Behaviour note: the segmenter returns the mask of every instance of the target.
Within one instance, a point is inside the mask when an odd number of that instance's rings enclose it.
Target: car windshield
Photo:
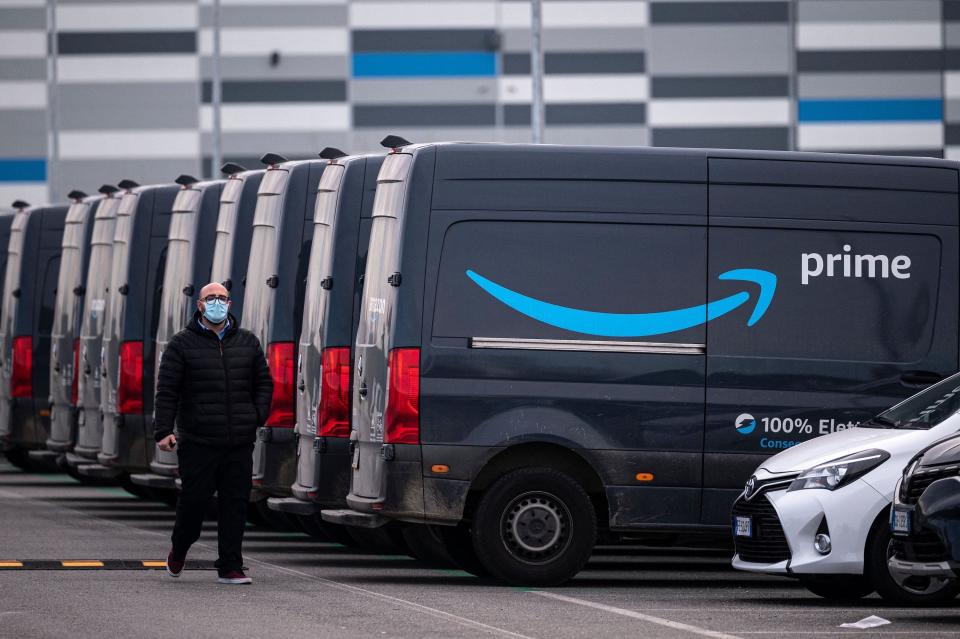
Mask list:
[[[860,425],[864,427],[927,430],[939,424],[960,410],[960,372],[918,393]]]

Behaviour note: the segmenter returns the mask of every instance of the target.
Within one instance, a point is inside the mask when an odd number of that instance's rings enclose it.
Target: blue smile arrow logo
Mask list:
[[[611,337],[642,337],[672,333],[704,324],[728,313],[749,301],[750,294],[745,291],[702,305],[668,311],[645,313],[604,313],[561,306],[533,298],[504,287],[471,270],[467,270],[466,275],[483,290],[507,306],[538,321],[566,330],[584,334]],[[751,327],[763,316],[772,302],[777,282],[776,275],[768,271],[756,269],[735,269],[718,275],[720,280],[751,282],[760,286],[754,309],[746,324]]]

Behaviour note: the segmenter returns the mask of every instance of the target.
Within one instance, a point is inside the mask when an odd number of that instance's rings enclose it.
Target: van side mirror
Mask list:
[[[228,278],[221,282],[221,284],[229,291],[233,290],[232,289],[232,279]]]
[[[85,287],[81,285],[77,285],[79,286],[74,287],[73,291],[74,295],[79,296],[83,296],[85,293]]]
[[[192,284],[185,286],[182,290],[183,294],[188,295],[186,296],[191,296],[193,295],[195,290],[194,286]]]

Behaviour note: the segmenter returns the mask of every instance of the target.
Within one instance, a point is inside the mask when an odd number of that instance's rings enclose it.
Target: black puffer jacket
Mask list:
[[[222,342],[215,333],[199,326],[199,310],[186,328],[172,338],[163,353],[158,373],[154,420],[154,437],[157,442],[172,433],[176,419],[179,441],[226,447],[254,442],[257,430],[267,418],[272,398],[273,384],[263,350],[256,336],[246,330],[238,328],[236,319],[230,315],[230,327]]]

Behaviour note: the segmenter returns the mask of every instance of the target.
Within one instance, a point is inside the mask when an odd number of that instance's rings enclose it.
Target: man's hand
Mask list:
[[[166,452],[172,452],[176,448],[177,442],[175,434],[170,434],[158,442],[159,449]]]

